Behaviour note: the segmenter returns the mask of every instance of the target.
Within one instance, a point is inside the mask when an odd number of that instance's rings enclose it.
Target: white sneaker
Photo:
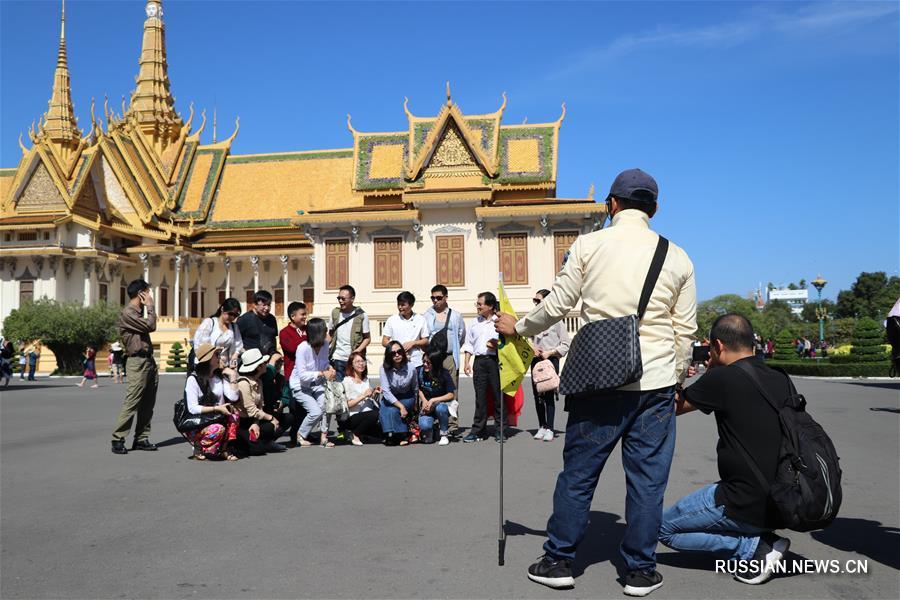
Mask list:
[[[551,429],[546,429],[542,439],[543,439],[544,442],[550,442],[554,440],[554,431]]]
[[[446,435],[442,435],[438,444],[440,446],[445,446],[450,444],[449,437]]]
[[[542,427],[537,430],[537,431],[535,435],[533,436],[535,440],[542,440],[546,431],[546,429]]]

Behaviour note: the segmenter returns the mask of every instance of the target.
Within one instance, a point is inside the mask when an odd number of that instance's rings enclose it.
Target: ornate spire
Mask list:
[[[63,0],[61,18],[61,29],[58,53],[51,98],[49,102],[48,109],[40,121],[38,135],[55,144],[62,158],[67,160],[71,154],[75,152],[80,145],[81,131],[78,129],[71,97],[70,76],[67,64],[67,57],[65,35],[65,6]]]
[[[136,79],[136,87],[132,94],[126,118],[133,121],[152,141],[158,152],[162,153],[169,144],[177,140],[183,126],[182,120],[175,110],[168,76],[163,17],[162,0],[148,0],[146,6],[146,19],[144,23],[142,48],[139,64],[139,73]]]

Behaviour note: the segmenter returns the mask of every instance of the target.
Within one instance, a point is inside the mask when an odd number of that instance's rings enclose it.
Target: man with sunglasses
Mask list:
[[[430,353],[432,349],[444,353],[443,368],[450,373],[454,386],[458,391],[458,378],[460,362],[460,347],[464,343],[466,330],[464,320],[459,312],[450,308],[448,304],[448,289],[443,285],[439,284],[432,287],[430,299],[433,305],[423,313],[430,332],[429,344],[428,348]],[[449,403],[450,419],[450,433],[458,431],[458,399],[456,398]]]
[[[328,330],[331,336],[329,357],[336,374],[334,379],[339,382],[343,380],[350,355],[356,351],[364,355],[371,339],[369,317],[363,309],[354,305],[355,297],[355,289],[350,285],[344,285],[339,288],[337,298],[338,306],[332,310],[328,326]]]

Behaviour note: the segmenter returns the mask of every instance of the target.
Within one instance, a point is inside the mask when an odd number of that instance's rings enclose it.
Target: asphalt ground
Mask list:
[[[624,527],[624,476],[618,455],[610,458],[594,498],[589,531],[575,562],[576,589],[558,592],[528,581],[524,569],[540,555],[555,479],[562,465],[563,433],[551,443],[531,439],[536,423],[529,390],[518,432],[505,445],[506,566],[497,565],[499,447],[494,441],[439,446],[305,448],[231,463],[195,462],[171,424],[172,404],[181,393],[182,377],[162,376],[152,437],[161,450],[117,456],[109,451],[110,434],[125,389],[104,379],[99,390],[74,388],[77,380],[40,378],[30,385],[15,380],[0,396],[0,598],[623,598],[618,547]],[[839,517],[828,530],[806,534],[791,532],[791,559],[837,560],[842,570],[848,560],[866,560],[868,573],[796,574],[778,576],[763,586],[746,586],[713,571],[713,557],[675,553],[660,545],[658,561],[666,583],[652,598],[900,598],[900,482],[900,383],[797,379],[798,389],[807,396],[812,414],[831,435],[842,459],[844,500]],[[695,413],[678,419],[677,447],[665,504],[717,479],[715,448],[717,436],[713,417]],[[462,379],[462,425],[470,424],[473,402],[471,379]],[[557,430],[565,429],[565,413],[558,407]]]

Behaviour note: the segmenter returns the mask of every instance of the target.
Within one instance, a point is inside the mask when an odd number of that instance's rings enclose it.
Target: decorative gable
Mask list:
[[[446,128],[442,137],[438,143],[424,172],[425,178],[440,177],[480,175],[484,173],[477,163],[470,149],[464,141],[456,123],[451,121]]]
[[[66,211],[68,207],[67,203],[51,176],[46,166],[42,161],[38,161],[36,166],[18,198],[17,207],[18,212]]]

